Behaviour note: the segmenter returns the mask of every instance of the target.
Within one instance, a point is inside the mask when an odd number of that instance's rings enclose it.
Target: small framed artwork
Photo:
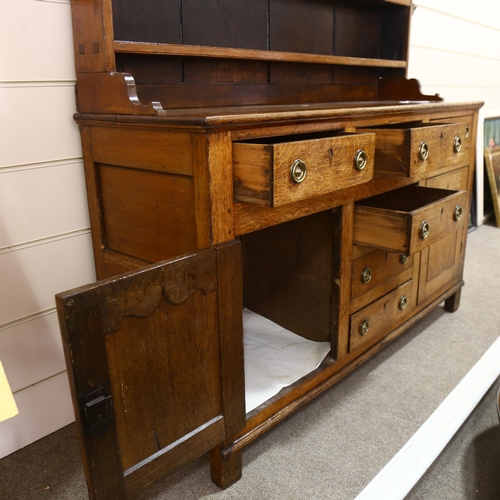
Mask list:
[[[492,201],[497,227],[500,227],[500,118],[486,119],[484,125],[484,148],[485,166],[490,187]]]
[[[500,228],[500,146],[493,146],[485,149],[484,153],[485,155],[486,169],[491,190],[492,198],[496,221],[496,226]]]

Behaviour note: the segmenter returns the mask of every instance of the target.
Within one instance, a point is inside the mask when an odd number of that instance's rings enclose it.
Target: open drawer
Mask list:
[[[235,200],[275,207],[335,191],[372,180],[375,148],[375,135],[371,133],[354,134],[329,131],[325,133],[306,134],[291,136],[264,138],[233,142],[234,190]]]
[[[465,146],[469,139],[469,128],[465,122],[446,124],[400,124],[379,128],[359,129],[360,132],[374,132],[376,135],[375,172],[385,174],[412,177],[445,167],[455,167],[467,165],[468,159],[468,153]]]
[[[411,185],[359,201],[355,204],[354,215],[354,243],[411,255],[418,252],[439,240],[450,231],[457,229],[466,223],[467,191],[454,191]]]

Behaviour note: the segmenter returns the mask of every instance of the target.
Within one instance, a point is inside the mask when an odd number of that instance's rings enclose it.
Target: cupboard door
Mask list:
[[[177,467],[212,449],[245,425],[241,271],[240,242],[230,242],[57,295],[56,299],[90,499],[133,498]]]
[[[463,266],[464,249],[463,240],[463,231],[449,231],[449,233],[436,243],[422,251],[421,257],[420,278],[419,282],[418,303],[420,304],[425,300],[435,294],[442,292],[444,288],[448,288],[458,282],[461,277]]]
[[[445,287],[449,287],[460,281],[463,270],[468,213],[468,203],[465,203],[462,216],[463,224],[455,229],[447,231],[440,240],[422,251],[418,298],[419,304],[436,294],[441,293]],[[469,167],[464,167],[426,180],[426,186],[443,189],[463,190],[467,189]]]

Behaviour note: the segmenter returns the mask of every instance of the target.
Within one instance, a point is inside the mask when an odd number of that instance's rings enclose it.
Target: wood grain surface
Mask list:
[[[264,139],[247,142],[237,142],[233,144],[235,200],[278,207],[286,204],[342,189],[369,181],[373,174],[374,146],[374,136],[370,134],[353,134],[325,133],[311,138],[298,136],[294,137]],[[293,162],[299,158],[306,166],[307,173],[305,178],[299,185],[292,180],[290,170]],[[355,154],[362,149],[366,155],[366,165],[362,171],[355,168]]]

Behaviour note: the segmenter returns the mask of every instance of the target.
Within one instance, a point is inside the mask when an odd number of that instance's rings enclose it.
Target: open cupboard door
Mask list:
[[[245,426],[241,270],[240,242],[229,242],[57,295],[56,300],[90,499],[132,499],[176,468],[215,447]]]

